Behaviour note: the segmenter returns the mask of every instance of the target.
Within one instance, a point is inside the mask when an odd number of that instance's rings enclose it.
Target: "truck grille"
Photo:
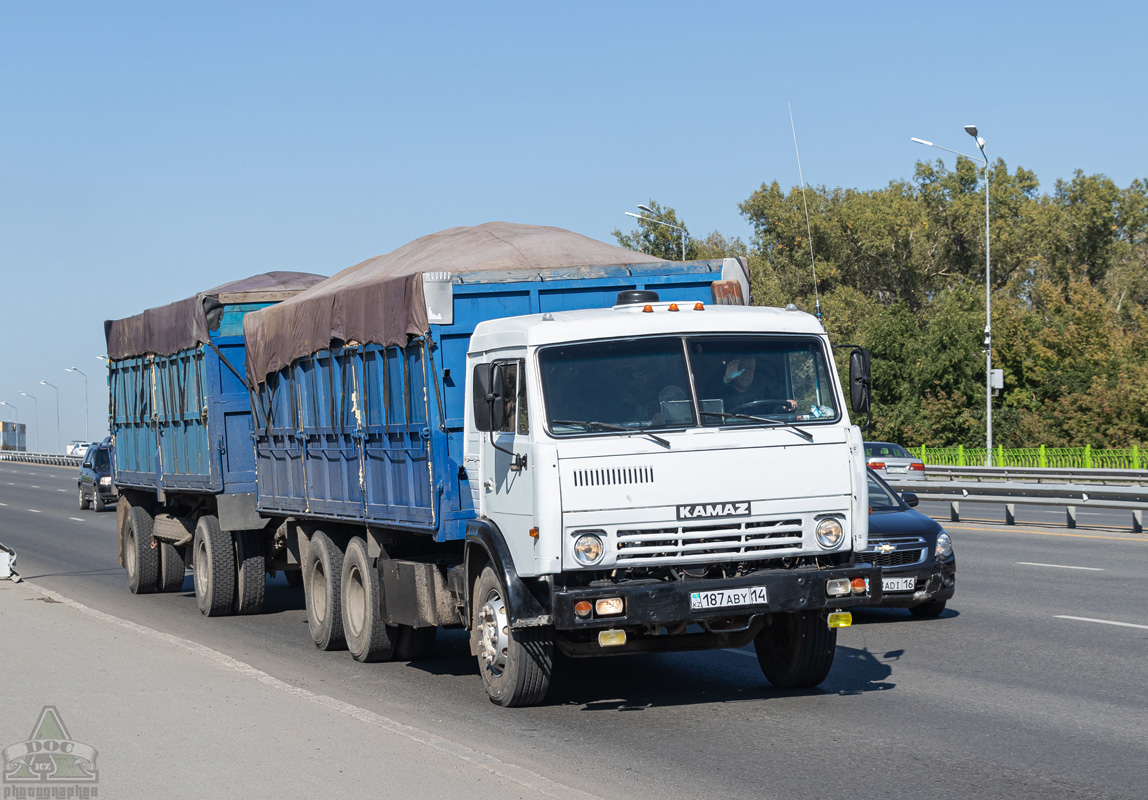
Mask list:
[[[684,563],[743,560],[785,555],[783,551],[800,550],[802,543],[802,523],[800,519],[751,522],[690,525],[644,529],[621,529],[616,531],[617,563],[634,564],[673,561]]]
[[[914,565],[925,561],[927,550],[927,543],[922,537],[903,537],[870,541],[866,549],[858,553],[858,560],[871,562],[876,566],[887,568]],[[887,545],[895,548],[890,552],[881,552],[883,545],[887,551]]]

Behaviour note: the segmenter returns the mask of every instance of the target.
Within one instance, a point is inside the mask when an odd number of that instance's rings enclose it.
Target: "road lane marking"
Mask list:
[[[147,627],[88,607],[55,592],[25,581],[29,588],[89,616],[177,646],[209,659],[226,668],[294,697],[345,715],[461,760],[549,797],[574,800],[602,800],[598,796],[558,782],[520,766],[503,761],[489,754],[408,724],[397,721],[360,707],[290,684],[235,658],[193,641]]]
[[[1065,565],[1051,564],[1035,562],[1016,562],[1020,565],[1025,565],[1043,567],[1057,568],[1094,571],[1105,571],[1104,568],[1096,568],[1080,566]]]
[[[58,492],[64,492],[69,491],[71,490],[61,489],[57,489]]]
[[[81,522],[86,521],[81,518],[70,517],[69,519],[75,521],[79,521]]]
[[[39,510],[33,509],[29,509],[27,510],[31,513],[43,513]]]
[[[1056,615],[1056,618],[1069,620],[1080,621],[1141,629],[1148,630],[1148,625],[1138,624],[1107,620],[1080,617],[1063,615]]]

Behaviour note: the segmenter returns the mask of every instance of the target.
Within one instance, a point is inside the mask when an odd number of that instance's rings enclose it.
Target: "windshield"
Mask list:
[[[668,336],[559,345],[539,350],[540,372],[550,430],[557,435],[603,431],[608,425],[625,429],[670,429],[703,426],[742,426],[836,421],[840,417],[832,377],[821,340],[811,336],[795,337],[743,334],[687,337]]]
[[[883,457],[906,458],[912,458],[912,455],[900,445],[888,443],[866,443],[865,448],[866,457]]]
[[[95,470],[100,471],[106,471],[110,469],[109,453],[107,449],[99,448],[95,454],[93,461]]]
[[[870,512],[901,511],[901,503],[893,492],[876,478],[872,473],[867,473],[868,480]]]

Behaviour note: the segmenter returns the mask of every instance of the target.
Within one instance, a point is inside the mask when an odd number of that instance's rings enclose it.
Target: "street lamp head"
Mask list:
[[[974,125],[967,125],[963,127],[969,135],[975,139],[978,138],[978,128]]]
[[[656,213],[652,209],[647,206],[643,204],[638,204],[637,207],[642,211],[651,214]]]
[[[911,141],[924,145],[929,146],[934,146],[932,142],[915,137],[911,137]]]
[[[18,393],[34,400],[36,399],[35,396],[29,394],[25,392],[22,391]]]

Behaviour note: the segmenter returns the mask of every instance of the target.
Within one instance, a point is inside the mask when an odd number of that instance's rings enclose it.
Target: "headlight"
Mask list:
[[[111,476],[105,476],[100,478],[99,483],[103,486],[107,486],[111,485]]]
[[[935,558],[938,560],[945,560],[952,556],[953,550],[951,539],[947,533],[942,532],[938,536],[935,551]]]
[[[840,521],[835,518],[827,518],[819,521],[816,528],[816,534],[817,540],[820,546],[825,549],[831,549],[837,547],[841,542],[844,536],[844,530]]]
[[[602,540],[598,534],[583,534],[574,542],[574,556],[579,563],[584,566],[591,566],[601,561],[604,551]]]

